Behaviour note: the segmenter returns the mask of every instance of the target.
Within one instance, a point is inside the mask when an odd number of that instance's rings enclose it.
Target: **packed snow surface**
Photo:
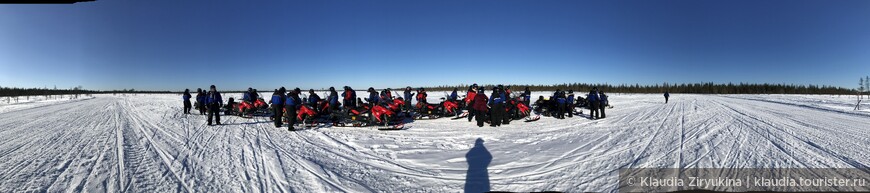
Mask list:
[[[399,131],[381,131],[370,128],[343,128],[323,127],[290,132],[283,128],[275,128],[266,117],[245,118],[222,116],[222,126],[206,126],[206,115],[182,115],[180,95],[99,95],[71,100],[48,100],[15,104],[0,104],[0,192],[43,191],[126,192],[453,192],[495,190],[510,191],[616,191],[619,168],[866,168],[870,163],[870,110],[854,111],[855,96],[807,95],[706,95],[672,94],[668,105],[660,94],[612,94],[609,99],[615,108],[607,109],[607,119],[590,120],[584,115],[562,120],[546,117],[536,122],[516,121],[498,128],[480,127],[463,119],[416,120]],[[430,94],[431,102],[441,97]]]

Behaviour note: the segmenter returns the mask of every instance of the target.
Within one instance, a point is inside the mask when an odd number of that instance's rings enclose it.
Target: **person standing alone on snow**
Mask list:
[[[190,111],[192,106],[190,101],[191,95],[189,89],[185,89],[184,93],[183,94],[183,114],[190,114]]]
[[[207,98],[206,102],[208,107],[208,125],[212,125],[212,118],[214,115],[216,122],[217,125],[221,125],[220,118],[219,110],[222,105],[223,107],[223,103],[221,95],[217,90],[216,92],[216,88],[213,84],[212,86],[211,84],[209,92],[207,94]]]
[[[667,103],[668,103],[669,97],[669,92],[666,91],[664,94],[664,95],[666,102]]]

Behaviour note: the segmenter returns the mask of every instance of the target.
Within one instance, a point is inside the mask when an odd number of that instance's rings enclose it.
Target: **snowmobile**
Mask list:
[[[446,98],[441,98],[442,102],[441,102],[437,104],[428,104],[418,103],[415,106],[415,112],[412,117],[416,120],[423,119],[436,119],[441,117],[444,116],[444,99]]]
[[[548,117],[555,113],[554,111],[558,110],[557,109],[557,102],[554,100],[549,100],[549,98],[543,98],[543,100],[541,99],[537,100],[534,104],[534,113],[539,115],[548,116]]]
[[[507,108],[508,112],[508,117],[509,115],[512,120],[518,120],[525,119],[525,122],[531,122],[536,121],[540,119],[539,115],[532,117],[531,114],[531,108],[527,106],[526,105],[526,104],[522,102],[521,97],[520,99],[519,97],[509,101],[507,106],[509,106],[509,108]]]
[[[589,108],[589,104],[587,100],[585,98],[581,97],[578,96],[575,101],[573,108],[569,109],[570,113],[578,112],[575,114],[582,115],[583,113],[582,109],[587,109]],[[578,108],[581,110],[576,110],[576,108]]]
[[[381,105],[361,104],[360,107],[344,110],[345,113],[341,113],[339,121],[334,122],[332,126],[345,127],[349,126],[354,127],[379,126],[378,130],[400,130],[404,127],[402,123],[392,119],[396,117],[397,113],[392,110],[388,107]]]
[[[260,116],[269,114],[269,108],[267,104],[263,98],[257,98],[259,99],[252,101],[254,102],[248,101],[242,101],[244,102],[234,104],[232,110],[233,113],[242,117],[250,118],[256,115]]]
[[[405,104],[406,104],[402,97],[398,97],[394,99],[393,98],[392,102],[387,104],[388,109],[392,111],[397,114],[404,112]]]
[[[224,113],[224,115],[238,115],[238,112],[236,107],[238,103],[234,101],[234,98],[230,97],[228,100],[227,104],[225,106],[221,107],[221,109]],[[206,108],[207,110],[207,107]]]
[[[462,111],[460,107],[465,105],[461,105],[462,101],[460,100],[452,101],[448,100],[446,101],[442,101],[440,105],[442,106],[443,113],[442,116],[448,117],[461,115]]]

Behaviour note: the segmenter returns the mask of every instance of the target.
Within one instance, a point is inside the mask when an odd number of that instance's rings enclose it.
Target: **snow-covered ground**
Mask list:
[[[289,132],[284,128],[274,128],[266,118],[221,117],[225,126],[206,126],[205,115],[182,115],[180,95],[126,95],[128,96],[97,95],[90,99],[45,101],[39,105],[13,104],[0,105],[0,192],[41,191],[134,192],[454,192],[488,190],[517,191],[616,191],[618,168],[866,168],[870,163],[870,110],[854,111],[854,96],[806,95],[704,95],[672,94],[671,103],[665,104],[660,94],[610,94],[612,109],[607,109],[607,119],[594,120],[578,117],[561,120],[545,117],[536,122],[527,123],[519,121],[497,128],[479,127],[464,120],[437,119],[414,121],[400,131],[380,131],[368,128],[318,128]],[[443,96],[431,93],[430,101]]]

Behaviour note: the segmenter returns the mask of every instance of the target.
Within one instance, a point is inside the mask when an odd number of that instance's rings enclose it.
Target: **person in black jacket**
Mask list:
[[[206,101],[208,108],[208,117],[207,122],[210,127],[212,124],[212,117],[216,118],[216,121],[217,125],[221,125],[219,111],[220,113],[220,107],[223,106],[223,101],[221,95],[216,89],[215,85],[211,85],[209,91],[206,95],[207,98]]]
[[[183,114],[190,114],[190,111],[192,107],[191,102],[190,100],[192,96],[191,95],[189,89],[185,89],[185,90],[183,94]]]

